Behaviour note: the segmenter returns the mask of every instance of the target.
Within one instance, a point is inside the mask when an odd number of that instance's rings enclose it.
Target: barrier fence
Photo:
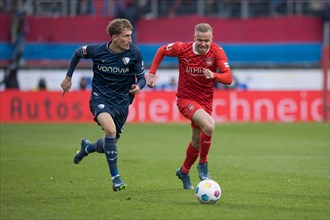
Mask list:
[[[213,117],[217,123],[226,122],[320,122],[323,118],[323,106],[322,93],[319,91],[216,91],[214,96]],[[0,123],[93,123],[92,116],[89,110],[89,102],[90,92],[70,92],[61,99],[61,92],[49,92],[45,91],[33,92],[5,91],[0,92],[1,99],[0,110]],[[175,92],[149,91],[143,91],[141,94],[137,95],[133,103],[130,107],[130,112],[128,118],[128,122],[137,123],[184,123],[189,122],[178,113],[176,105]]]

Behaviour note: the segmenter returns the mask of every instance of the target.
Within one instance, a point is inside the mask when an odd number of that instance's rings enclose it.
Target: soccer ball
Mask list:
[[[220,199],[221,195],[221,189],[219,184],[218,183],[214,181],[209,179],[210,180],[204,180],[199,183],[196,188],[195,195],[199,202],[205,204],[213,204],[217,202]]]

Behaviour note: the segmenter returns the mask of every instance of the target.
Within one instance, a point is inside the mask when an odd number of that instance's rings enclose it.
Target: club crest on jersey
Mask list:
[[[212,66],[213,64],[213,59],[211,58],[206,58],[206,65],[208,66]]]
[[[127,65],[129,63],[130,59],[129,57],[123,57],[122,59],[124,64]]]
[[[98,106],[97,104],[98,108],[102,109],[106,106],[103,104],[99,104]]]

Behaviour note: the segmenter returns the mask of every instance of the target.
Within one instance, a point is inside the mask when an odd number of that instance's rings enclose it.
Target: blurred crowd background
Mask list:
[[[109,16],[117,16],[125,10],[141,18],[152,19],[162,17],[172,17],[190,15],[194,15],[211,17],[232,18],[243,18],[267,16],[295,15],[316,16],[321,16],[325,11],[326,4],[330,2],[326,0],[0,0],[0,12],[10,13],[18,9],[26,11],[27,15],[35,16],[48,17],[73,16],[82,15]]]
[[[330,112],[329,88],[330,0],[0,0],[0,72],[1,112],[8,114],[2,117],[7,121],[28,121],[32,120],[43,121],[89,121],[84,118],[70,117],[71,111],[59,111],[83,100],[87,102],[92,80],[91,60],[81,60],[73,75],[73,93],[65,99],[59,99],[61,92],[60,85],[67,71],[72,55],[76,48],[88,44],[110,41],[105,29],[112,18],[127,18],[133,25],[133,43],[140,49],[145,65],[147,75],[156,51],[160,46],[177,41],[193,41],[194,27],[197,23],[206,22],[213,27],[213,41],[225,49],[235,81],[229,87],[215,82],[217,105],[222,107],[217,121],[229,120],[234,121],[326,121]],[[145,100],[159,101],[160,111],[168,108],[167,117],[172,119],[170,103],[174,103],[178,77],[178,63],[176,58],[165,57],[157,73],[157,83],[153,91],[146,87],[134,103],[148,103],[135,106],[139,113],[131,116],[142,116],[131,121],[159,121],[145,118],[154,113],[153,104]],[[48,113],[50,105],[54,106],[52,117],[48,115],[32,118],[29,106],[36,106],[35,102],[40,102],[41,109]],[[15,117],[14,113],[18,103],[25,102],[27,118]],[[90,114],[88,108],[78,110],[86,115]],[[30,91],[49,91],[35,93]],[[150,98],[153,94],[157,99]]]
[[[287,86],[283,87],[277,85],[279,89],[295,88],[296,83],[302,86],[298,88],[321,88],[322,74],[321,68],[324,57],[324,44],[329,45],[329,36],[324,34],[329,32],[330,10],[330,0],[0,0],[0,21],[1,25],[0,40],[1,51],[0,56],[0,77],[1,83],[0,90],[7,88],[19,88],[26,90],[33,88],[43,88],[58,89],[58,84],[62,78],[74,51],[78,47],[85,44],[109,41],[109,36],[105,33],[105,28],[110,20],[117,17],[126,18],[131,21],[134,27],[133,41],[140,49],[145,62],[147,71],[151,64],[153,57],[159,46],[176,41],[193,41],[193,29],[195,24],[201,22],[208,22],[214,27],[214,41],[224,48],[236,78],[235,83],[230,87],[245,89],[273,89],[274,76],[280,77],[282,82],[287,82]],[[176,69],[177,63],[176,59],[166,58],[159,67],[166,70],[166,78],[162,80],[161,88],[175,88],[177,73]],[[77,74],[80,79],[75,88],[90,88],[91,74],[89,61],[83,60],[78,67]],[[293,72],[300,72],[301,82],[295,82],[297,78]],[[270,83],[260,80],[267,73]],[[310,75],[314,75],[314,81],[308,84]],[[223,88],[216,83],[215,88]],[[5,87],[4,82],[10,82]],[[292,69],[282,71],[283,68]]]

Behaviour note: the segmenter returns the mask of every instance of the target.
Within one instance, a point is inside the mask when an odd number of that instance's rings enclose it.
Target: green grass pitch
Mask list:
[[[1,200],[0,219],[329,219],[329,123],[299,123],[287,124],[267,123],[245,124],[217,124],[209,157],[210,176],[222,186],[222,195],[220,201],[214,205],[200,205],[192,191],[183,190],[182,185],[175,175],[175,171],[182,164],[190,135],[190,126],[186,124],[127,124],[118,145],[120,174],[129,187],[125,191],[112,192],[109,172],[104,155],[96,153],[89,155],[78,165],[73,164],[73,156],[79,147],[80,140],[85,137],[94,141],[104,134],[96,124],[1,124]],[[192,181],[195,187],[199,182],[195,164],[190,173]]]

